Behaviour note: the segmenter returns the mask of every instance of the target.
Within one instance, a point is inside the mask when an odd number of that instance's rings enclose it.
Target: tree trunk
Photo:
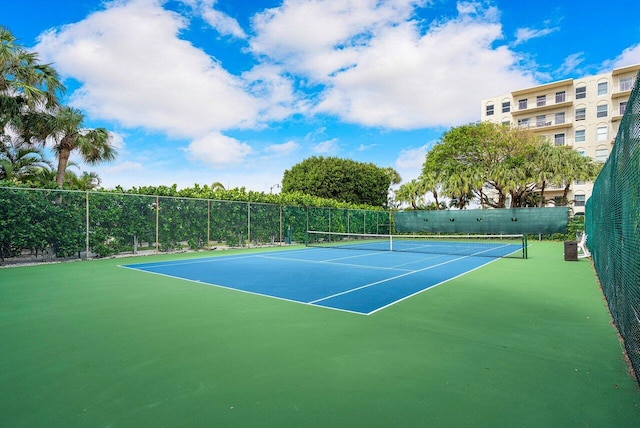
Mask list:
[[[564,189],[562,200],[562,205],[564,206],[568,206],[568,193],[570,188],[570,184],[567,184]]]
[[[59,153],[58,160],[58,164],[56,176],[56,182],[59,188],[62,188],[64,183],[64,177],[66,169],[70,155],[70,151],[66,149],[61,149]]]
[[[540,208],[545,206],[544,199],[544,193],[546,185],[546,181],[542,181],[542,185],[541,188],[539,206]]]

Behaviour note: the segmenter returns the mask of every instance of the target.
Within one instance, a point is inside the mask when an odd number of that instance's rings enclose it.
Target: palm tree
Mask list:
[[[58,105],[57,95],[65,90],[55,69],[49,65],[39,63],[37,53],[29,52],[23,47],[16,43],[16,39],[10,31],[0,25],[0,133],[4,133],[5,126],[9,125],[16,129],[20,128],[21,117],[26,111],[45,108],[50,108]]]
[[[70,184],[72,188],[76,190],[89,191],[94,190],[100,186],[101,180],[96,172],[89,172],[83,171],[82,175],[79,176],[71,171],[67,170],[65,173],[65,181]]]
[[[87,129],[83,127],[84,116],[79,110],[68,106],[64,106],[54,110],[54,114],[46,113],[37,113],[31,114],[26,122],[29,136],[44,145],[47,140],[52,140],[53,149],[58,161],[56,176],[56,182],[59,188],[62,188],[65,180],[65,171],[69,162],[69,158],[72,152],[78,152],[85,163],[94,164],[115,159],[117,153],[110,140],[109,134],[105,128]]]
[[[420,180],[413,179],[409,182],[402,184],[399,189],[395,192],[396,200],[402,202],[409,202],[414,210],[418,208],[418,204],[426,193],[427,191]]]
[[[423,170],[419,178],[420,185],[419,190],[424,191],[424,193],[429,192],[433,194],[435,201],[435,209],[438,210],[440,209],[439,195],[438,189],[443,185],[440,181],[440,176],[438,171],[432,170],[427,170],[423,168]]]
[[[40,169],[51,168],[51,164],[46,160],[42,151],[32,146],[18,140],[12,140],[6,136],[7,143],[0,143],[0,180],[9,180],[20,183],[25,183],[36,177]]]
[[[595,162],[590,158],[582,155],[576,151],[568,148],[562,147],[560,151],[560,159],[559,163],[561,166],[558,172],[557,181],[564,186],[563,194],[561,200],[561,205],[565,206],[569,204],[568,195],[572,182],[576,180],[585,181],[593,181],[598,175],[603,163]]]
[[[225,189],[225,188],[223,184],[219,182],[214,182],[211,186],[211,190],[214,192],[218,190],[222,190],[223,192]]]
[[[547,185],[558,183],[558,172],[561,167],[562,152],[565,147],[553,145],[546,141],[538,146],[535,157],[533,177],[537,180],[537,187],[540,189],[539,198],[537,202],[539,207],[545,207],[546,201],[544,195]]]

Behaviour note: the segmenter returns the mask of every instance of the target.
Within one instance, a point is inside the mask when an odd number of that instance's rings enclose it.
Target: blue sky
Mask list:
[[[99,173],[104,188],[176,184],[180,188],[221,182],[225,187],[276,192],[284,171],[309,156],[336,156],[395,168],[406,182],[418,176],[426,152],[448,128],[479,120],[481,99],[549,81],[594,74],[621,66],[640,63],[640,19],[635,1],[623,0],[609,4],[590,0],[557,2],[413,0],[114,0],[0,0],[0,24],[10,29],[23,45],[38,51],[43,62],[53,63],[69,89],[63,102],[83,110],[89,127],[107,127],[120,154],[114,163],[79,168]]]

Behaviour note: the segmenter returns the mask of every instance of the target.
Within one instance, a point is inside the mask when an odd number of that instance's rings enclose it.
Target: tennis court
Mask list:
[[[333,240],[324,248],[314,247],[292,251],[267,252],[200,259],[124,265],[123,267],[215,286],[317,306],[364,314],[371,314],[416,294],[490,263],[497,257],[504,257],[522,251],[522,245],[503,237],[499,243],[483,242],[470,242],[460,239],[450,242],[440,240],[410,239],[406,237],[396,237],[394,251],[390,251],[392,236],[372,235],[342,234],[339,241]],[[353,251],[343,251],[343,246]],[[323,236],[337,236],[324,233]]]
[[[636,427],[640,416],[640,392],[624,361],[621,347],[589,260],[564,262],[561,243],[530,242],[528,260],[478,257],[478,270],[460,261],[444,265],[466,271],[438,287],[421,285],[425,290],[365,317],[351,310],[330,310],[307,302],[332,293],[351,269],[359,273],[366,264],[379,266],[369,278],[361,273],[346,279],[351,285],[396,276],[398,271],[385,272],[385,267],[421,271],[440,255],[309,248],[224,251],[143,256],[0,269],[0,427],[181,427],[204,426],[246,427],[427,426],[433,427],[560,426]],[[261,262],[259,283],[281,289],[278,299],[224,287],[246,288],[256,264]],[[226,265],[222,287],[176,277],[194,272],[213,272]],[[282,292],[309,281],[309,276],[324,278],[310,282],[333,290],[320,295],[309,289],[297,297]],[[155,274],[121,266],[128,265],[164,270]],[[406,276],[422,282],[432,269]],[[382,295],[403,285],[392,281]]]

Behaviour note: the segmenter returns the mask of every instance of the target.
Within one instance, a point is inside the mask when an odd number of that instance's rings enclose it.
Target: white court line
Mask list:
[[[189,282],[211,287],[219,288],[231,291],[257,296],[276,299],[279,300],[293,303],[306,305],[312,307],[324,309],[330,309],[342,312],[347,312],[362,315],[367,315],[361,312],[360,312],[343,309],[328,307],[314,305],[310,303],[299,300],[291,299],[270,294],[265,294],[233,287],[231,286],[227,286],[214,283],[205,282],[201,280],[185,278],[180,276],[175,276],[167,274],[143,270],[122,265],[120,267],[133,270],[137,270],[146,273]]]
[[[146,265],[143,267],[136,267],[136,269],[140,270],[144,268],[152,268],[157,267],[185,265],[205,263],[223,261],[231,259],[240,259],[257,257],[265,253],[259,252],[249,254],[234,254],[228,255],[222,254],[215,256],[211,256],[200,258],[168,261],[162,262],[163,261],[142,263],[135,263],[128,265],[117,265],[120,267],[129,267],[141,265]],[[272,251],[271,254],[282,253],[295,253],[303,249],[292,249],[290,250]],[[324,249],[319,249],[315,248],[307,251],[324,251]]]
[[[275,260],[293,261],[298,262],[313,264],[326,264],[340,266],[350,267],[362,269],[385,270],[391,270],[405,272],[411,272],[412,270],[408,269],[404,269],[398,268],[394,266],[388,267],[383,267],[367,265],[356,264],[344,263],[335,262],[334,260],[341,260],[339,259],[333,259],[321,261],[304,259],[290,258],[273,257],[267,256],[263,256],[260,258]]]
[[[433,288],[443,284],[460,277],[485,266],[500,259],[496,258],[494,259],[487,259],[487,262],[472,269],[461,273],[453,277],[448,278],[440,282],[401,298],[378,308],[370,312],[364,315],[370,315],[389,307],[403,301],[415,296],[427,290],[433,289]]]
[[[394,269],[408,271],[411,269],[403,269],[400,267],[412,264],[419,263],[447,255],[445,254],[431,254],[406,251],[389,251],[369,250],[364,249],[356,251],[366,251],[365,254],[352,255],[352,256],[327,259],[322,261],[317,261],[313,260],[282,258],[276,255],[280,253],[274,253],[268,254],[265,258],[306,261],[316,263],[329,263],[334,261],[366,257],[376,256],[381,254],[390,253],[398,255],[407,255],[414,254],[420,258],[409,261],[405,263],[398,264],[383,268],[367,265],[356,265],[336,263],[336,265],[357,266],[365,268]],[[325,251],[332,248],[322,248],[318,251]],[[343,251],[343,249],[337,248],[335,249],[339,251]]]
[[[352,292],[356,291],[386,282],[387,282],[410,275],[428,270],[460,260],[470,257],[468,256],[464,256],[458,258],[447,261],[441,263],[417,270],[410,271],[400,275],[371,283],[342,292],[309,302],[311,304],[313,304],[336,297],[342,295],[348,294]]]

